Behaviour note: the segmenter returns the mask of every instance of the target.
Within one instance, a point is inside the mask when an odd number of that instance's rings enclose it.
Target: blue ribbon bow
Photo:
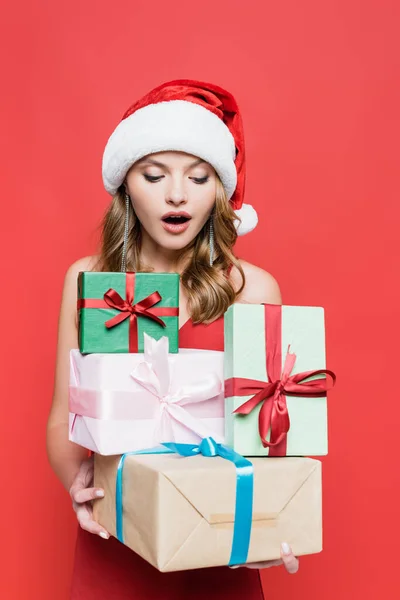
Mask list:
[[[217,443],[213,438],[209,437],[203,439],[199,445],[174,443],[164,443],[159,447],[125,453],[121,457],[118,465],[116,483],[116,525],[117,537],[120,542],[124,543],[123,530],[123,503],[122,499],[123,489],[123,469],[126,458],[131,455],[158,454],[169,454],[176,453],[184,457],[193,456],[201,454],[207,457],[219,456],[233,463],[236,468],[236,495],[233,538],[229,566],[246,563],[249,549],[252,523],[253,496],[254,478],[254,469],[251,462],[228,447]]]

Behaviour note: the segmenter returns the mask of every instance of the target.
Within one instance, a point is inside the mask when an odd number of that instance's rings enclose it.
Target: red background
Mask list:
[[[1,466],[2,471],[0,597],[9,600],[67,600],[76,526],[68,497],[48,467],[45,454],[45,424],[51,400],[58,309],[65,268],[76,259],[95,251],[96,227],[109,199],[101,184],[101,156],[106,139],[129,104],[156,85],[173,78],[195,78],[218,83],[235,93],[244,115],[248,163],[247,201],[255,205],[261,218],[257,231],[239,242],[239,254],[272,272],[280,283],[285,304],[318,304],[326,307],[329,367],[338,373],[338,385],[330,397],[330,454],[324,461],[324,553],[303,558],[298,576],[289,576],[280,568],[263,572],[266,599],[331,600],[398,598],[399,495],[398,432],[400,415],[397,383],[399,340],[398,312],[399,152],[399,2],[358,0],[251,2],[155,2],[91,0],[25,2],[2,3],[0,42],[2,52],[1,169],[2,173],[1,236],[2,284],[1,317],[2,412],[0,420]]]

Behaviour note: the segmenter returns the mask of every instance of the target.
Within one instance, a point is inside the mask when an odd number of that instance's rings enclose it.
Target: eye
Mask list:
[[[164,176],[153,176],[145,174],[144,173],[144,177],[147,181],[155,183],[156,182],[160,180]]]
[[[196,177],[190,178],[197,184],[203,184],[207,182],[209,178],[208,174],[207,176],[200,178],[194,178]]]

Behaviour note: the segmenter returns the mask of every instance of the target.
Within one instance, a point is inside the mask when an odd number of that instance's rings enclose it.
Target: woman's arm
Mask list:
[[[77,286],[77,277],[80,270],[88,270],[91,262],[90,257],[78,261],[69,268],[65,278],[59,318],[55,378],[53,399],[47,425],[47,452],[50,464],[65,488],[69,491],[82,463],[88,456],[88,451],[68,440],[68,419],[69,415],[68,404],[69,370],[69,353],[71,349],[78,348],[77,321],[76,314]]]
[[[68,419],[69,415],[68,404],[69,369],[69,353],[71,349],[78,348],[76,309],[77,289],[77,277],[80,270],[87,270],[90,259],[82,259],[68,269],[64,282],[58,328],[58,337],[54,388],[52,404],[47,425],[47,452],[50,464],[65,488],[69,491],[82,462],[88,455],[88,451],[68,440]]]
[[[93,488],[93,457],[88,457],[88,451],[68,440],[69,428],[68,394],[69,380],[70,350],[78,347],[76,308],[77,292],[77,278],[79,271],[92,270],[95,258],[86,258],[78,261],[70,267],[66,275],[63,290],[59,322],[56,367],[53,400],[47,426],[47,452],[50,464],[58,477],[71,496],[73,506],[79,523],[83,529],[107,539],[109,536],[108,532],[93,520],[91,501],[96,498],[104,496],[104,490],[97,488]]]

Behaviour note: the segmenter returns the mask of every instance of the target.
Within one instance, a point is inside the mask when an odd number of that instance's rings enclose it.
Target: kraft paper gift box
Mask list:
[[[288,542],[297,556],[322,551],[321,462],[310,458],[256,458],[251,460],[254,470],[254,489],[253,502],[238,511],[236,503],[237,475],[234,464],[220,457],[191,456],[184,458],[175,454],[159,455],[127,455],[121,474],[122,489],[119,505],[119,518],[117,518],[116,479],[120,458],[95,455],[95,474],[94,485],[105,489],[105,498],[94,501],[94,519],[113,535],[159,570],[164,572],[279,559],[282,540]],[[251,530],[249,543],[237,528],[234,536],[235,527],[244,525],[248,517]]]
[[[144,334],[144,354],[95,354],[83,355],[77,350],[70,351],[70,385],[69,392],[70,426],[69,440],[100,454],[118,454],[151,446],[162,441],[195,442],[204,437],[212,436],[219,441],[224,440],[224,401],[223,352],[181,349],[178,354],[168,354],[168,339],[164,337],[157,341]]]
[[[289,306],[233,304],[225,314],[225,377],[226,381],[225,426],[226,443],[245,456],[321,456],[327,454],[327,401],[326,392],[329,384],[334,383],[335,377],[332,372],[326,370],[324,308]]]
[[[133,353],[144,352],[143,334],[146,333],[156,339],[166,335],[169,340],[169,352],[174,353],[178,352],[179,306],[179,275],[172,273],[138,273],[80,272],[78,279],[78,321],[79,347],[82,353]]]

